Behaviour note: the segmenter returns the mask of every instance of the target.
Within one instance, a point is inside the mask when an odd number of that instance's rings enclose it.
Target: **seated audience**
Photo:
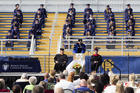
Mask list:
[[[116,93],[124,93],[124,89],[123,82],[122,81],[118,81],[116,85]]]
[[[73,92],[73,93],[77,93],[77,91],[83,92],[87,92],[92,93],[89,91],[91,91],[87,86],[87,81],[85,79],[81,79],[83,80],[80,80],[80,84],[79,88],[74,89]],[[93,91],[93,93],[94,93],[94,92]]]
[[[10,90],[6,88],[6,87],[4,79],[0,79],[0,92],[4,93],[5,92],[10,92]]]
[[[68,89],[73,90],[74,88],[73,83],[68,81],[65,79],[65,75],[61,73],[59,76],[59,78],[60,82],[57,82],[57,83],[54,88],[54,93],[57,93],[55,92],[59,89],[57,88]]]
[[[135,82],[135,77],[136,79],[135,74],[130,74],[129,77],[129,83],[128,81],[125,85],[128,87],[136,88],[137,86]]]
[[[29,78],[29,81],[30,85],[26,85],[23,91],[23,93],[31,93],[37,82],[37,78],[33,76]]]
[[[49,73],[45,73],[44,77],[44,81],[47,82],[48,82],[48,78],[50,77]]]
[[[114,77],[111,82],[111,85],[106,87],[104,90],[104,93],[116,93],[116,85],[118,81],[118,79]]]
[[[34,87],[32,91],[32,93],[45,93],[44,90],[43,86],[37,85],[35,86]]]
[[[73,72],[71,72],[68,76],[67,80],[70,82],[73,82],[74,81],[74,77],[75,73]]]
[[[18,85],[14,85],[12,88],[13,93],[22,93],[22,90],[20,86]]]
[[[52,79],[54,81],[52,83],[56,84],[57,80],[56,76],[55,78],[56,72],[55,70],[51,70],[49,79]]]
[[[22,91],[26,85],[29,85],[29,82],[28,77],[26,73],[23,73],[21,76],[21,78],[16,80],[16,83],[15,81],[13,85],[19,85],[21,88]]]
[[[126,87],[124,93],[134,93],[134,89],[131,87]]]
[[[88,75],[86,73],[82,72],[80,72],[79,77],[78,79],[73,81],[74,88],[75,87],[76,87],[80,84],[80,80],[85,79],[87,82],[88,78]]]
[[[64,93],[64,89],[60,88],[57,88],[56,92],[54,93]]]

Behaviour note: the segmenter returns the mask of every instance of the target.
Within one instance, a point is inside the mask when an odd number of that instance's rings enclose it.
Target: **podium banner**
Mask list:
[[[104,70],[109,71],[113,71],[113,73],[118,74],[119,74],[119,70],[118,70],[112,65],[108,62],[106,61],[109,61],[113,64],[117,66],[121,71],[122,74],[126,74],[128,73],[128,69],[129,69],[129,73],[131,73],[140,74],[140,69],[139,71],[140,65],[140,57],[132,56],[127,57],[129,56],[112,56],[114,57],[108,56],[103,56],[103,62],[99,69],[98,68],[98,72],[100,71],[102,73],[104,72],[103,67],[104,69],[104,61],[105,63],[106,69]],[[85,67],[86,67],[85,70],[88,74],[89,73],[91,72],[91,67],[90,56],[86,56],[85,59],[86,62]]]
[[[103,56],[103,62],[101,66],[99,67],[98,72],[99,74],[99,72],[104,73],[104,69],[103,70],[104,66],[104,61],[105,63],[106,68],[105,70],[108,71],[113,71],[113,73],[118,74],[119,74],[119,70],[118,70],[112,65],[108,62],[106,61],[109,61],[113,64],[117,66],[121,71],[122,74],[127,74],[128,72],[128,66],[129,68],[129,73],[131,73],[140,74],[140,57],[136,56],[128,56],[130,57],[126,56]],[[91,56],[85,56],[85,71],[86,73],[90,73],[91,71],[91,64],[90,60]],[[70,58],[69,56],[69,64],[73,59],[72,55]]]

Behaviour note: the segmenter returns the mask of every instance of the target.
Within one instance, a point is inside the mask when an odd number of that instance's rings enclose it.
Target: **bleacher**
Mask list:
[[[97,12],[93,14],[93,15],[96,20],[96,26],[97,24],[96,31],[96,36],[106,36],[108,35],[106,30],[107,26],[107,24],[104,19],[104,13],[102,12]],[[128,35],[126,33],[126,26],[124,20],[124,13],[120,12],[120,13],[115,12],[116,28],[117,36],[124,36]],[[75,27],[71,30],[73,30],[73,36],[83,36],[84,30],[83,17],[83,13],[77,13],[76,16],[76,20]],[[135,21],[136,19],[136,24],[135,28],[136,36],[139,36],[140,34],[140,14],[139,12],[135,12],[134,15]]]
[[[44,50],[43,51],[47,50],[47,48],[44,48],[48,46],[45,46],[49,44],[45,44],[49,42],[47,41],[49,37],[51,32],[50,33],[51,28],[54,18],[53,19],[54,13],[50,13],[49,12],[48,17],[47,19],[46,17],[45,28],[41,29],[43,30],[42,36],[39,36],[38,34],[37,39],[37,46],[36,51],[40,51]],[[10,13],[6,13],[2,12],[1,14],[0,12],[0,39],[5,39],[9,30],[10,30],[11,25],[11,21],[13,17],[13,14],[9,12]],[[36,13],[26,12],[24,14],[23,12],[24,20],[22,26],[22,28],[20,28],[20,38],[23,39],[28,39],[28,33],[32,26],[33,21],[34,17],[34,14]],[[28,51],[27,42],[23,42],[22,44],[21,41],[18,45],[18,43],[14,43],[14,47],[14,51],[19,51],[19,52],[24,51],[22,52]],[[3,46],[4,48],[5,51],[5,45]],[[13,51],[13,50],[7,50],[9,51]]]

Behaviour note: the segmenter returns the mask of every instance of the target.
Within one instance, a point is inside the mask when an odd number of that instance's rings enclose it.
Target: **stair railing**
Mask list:
[[[32,35],[31,43],[30,47],[30,51],[29,54],[32,55],[33,55],[36,48],[35,48],[36,46],[35,42],[36,44],[34,37],[34,35]]]
[[[121,79],[121,72],[120,68],[116,66],[116,65],[111,63],[110,61],[105,61],[108,62],[112,65],[118,70],[120,75],[119,74],[120,81]],[[105,62],[104,64],[104,72],[105,70]]]

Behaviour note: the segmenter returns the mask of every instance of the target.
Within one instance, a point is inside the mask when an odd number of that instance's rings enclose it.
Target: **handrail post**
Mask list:
[[[94,44],[93,46],[94,42],[94,35],[93,37],[92,41],[91,45],[92,43],[91,48],[91,52],[93,55],[93,50]]]
[[[46,71],[46,56],[44,56],[44,74]]]
[[[124,43],[124,39],[122,37],[121,42],[121,52],[123,57],[123,51],[124,51],[123,47]]]
[[[68,51],[70,51],[70,37],[68,37]]]
[[[3,53],[3,40],[1,40],[1,56]]]
[[[49,39],[49,50],[48,63],[48,74],[50,71],[50,62],[51,50],[50,51],[51,47],[51,43],[52,41],[53,40]]]
[[[28,54],[33,55],[34,54],[35,46],[35,42],[34,35],[32,35],[32,39],[29,41],[31,42],[30,47],[30,53]]]
[[[60,53],[60,49],[62,46],[63,41],[62,40],[62,36],[60,34],[60,38],[58,42],[57,41],[57,45],[58,49],[57,47],[57,52]]]

